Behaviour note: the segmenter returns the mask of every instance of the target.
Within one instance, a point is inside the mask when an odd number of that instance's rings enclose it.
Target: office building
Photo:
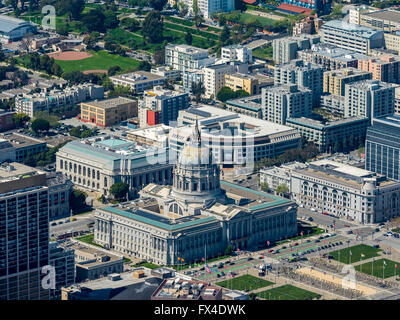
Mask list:
[[[252,50],[245,46],[241,45],[230,45],[232,46],[222,47],[221,50],[221,59],[223,59],[227,61],[225,62],[234,61],[238,61],[243,63],[247,63],[251,64],[253,61]]]
[[[122,121],[126,120],[133,117],[137,117],[138,113],[137,101],[123,97],[114,98],[102,100],[96,100],[85,103],[81,103],[81,112],[80,119],[81,121],[93,123],[101,127],[105,127],[112,126],[118,124]]]
[[[17,113],[23,113],[28,115],[33,118],[36,112],[57,112],[64,107],[70,107],[85,101],[95,99],[100,99],[104,98],[104,87],[92,84],[82,84],[62,89],[54,89],[48,92],[43,90],[41,93],[25,94],[15,97],[15,109]]]
[[[365,141],[366,132],[370,122],[368,118],[357,116],[349,117],[337,120],[327,121],[316,120],[304,117],[296,118],[288,118],[286,121],[286,125],[294,128],[298,130],[302,137],[308,141],[313,142],[318,147],[321,152],[338,152],[341,147],[345,144],[349,145],[353,148],[355,148]]]
[[[349,9],[349,23],[354,24],[360,25],[361,21],[361,15],[367,13],[377,11],[381,9],[379,9],[371,6],[364,5],[360,5]]]
[[[314,45],[308,50],[299,51],[299,59],[301,59],[305,62],[308,62],[319,65],[323,67],[324,71],[337,70],[350,67],[357,68],[359,59],[368,59],[369,56],[346,49],[340,48],[337,46],[325,43],[319,43],[321,44]]]
[[[366,151],[365,169],[384,175],[393,180],[400,181],[399,169],[400,165],[400,115],[390,115],[390,116],[378,118],[374,118],[372,122],[372,126],[368,128],[365,145]]]
[[[164,265],[179,265],[182,258],[187,264],[221,255],[229,244],[234,249],[252,248],[265,242],[287,237],[297,233],[297,208],[292,201],[242,187],[220,180],[220,168],[212,159],[212,153],[209,148],[202,145],[202,135],[197,123],[193,135],[180,154],[174,167],[173,186],[161,186],[150,182],[140,193],[142,200],[97,209],[95,215],[96,222],[94,241],[98,244],[107,246],[122,253]]]
[[[294,59],[297,59],[297,52],[303,50],[312,48],[311,46],[320,42],[320,36],[302,35],[298,37],[286,37],[282,38],[274,39],[272,44],[273,48],[273,59],[276,64],[280,64],[287,63]]]
[[[126,182],[129,186],[129,196],[132,197],[136,196],[139,189],[151,182],[157,182],[161,184],[170,183],[172,178],[171,173],[173,167],[164,160],[168,158],[166,149],[158,149],[139,145],[127,140],[106,135],[86,139],[69,142],[56,153],[56,163],[57,171],[61,172],[73,182],[75,186],[81,189],[106,195],[109,195],[110,187],[117,182]]]
[[[176,70],[183,72],[187,69],[200,69],[201,67],[209,65],[213,63],[215,59],[209,57],[208,50],[199,48],[193,46],[185,45],[178,45],[170,44],[165,47],[165,64]]]
[[[325,212],[334,216],[354,222],[362,224],[378,223],[399,215],[400,183],[389,180],[384,176],[359,168],[329,160],[321,160],[309,163],[308,167],[303,169],[294,169],[291,175],[292,195],[297,204],[302,205],[306,208],[310,209],[312,208],[321,213]]]
[[[188,93],[179,93],[174,91],[162,89],[162,87],[156,87],[150,91],[145,91],[143,99],[139,105],[139,113],[140,127],[142,128],[159,124],[169,125],[170,121],[176,121],[180,110],[186,109],[190,104],[190,102]]]
[[[323,92],[328,93],[339,96],[345,96],[345,84],[356,82],[362,80],[372,79],[372,74],[369,70],[365,70],[361,69],[359,64],[359,70],[351,67],[335,70],[324,72],[323,77]]]
[[[361,70],[367,71],[372,73],[372,79],[377,80],[384,82],[399,84],[400,82],[400,57],[392,55],[382,55],[366,60],[360,59],[358,62],[358,69]]]
[[[151,89],[155,86],[161,86],[165,84],[166,78],[149,72],[143,71],[136,71],[129,73],[123,74],[121,75],[111,76],[110,79],[115,86],[125,86],[129,87],[134,94],[138,94],[143,92],[146,90]]]
[[[285,124],[287,118],[293,118],[305,116],[306,117],[311,115],[312,111],[312,94],[311,90],[301,87],[296,84],[290,84],[286,85],[281,85],[262,89],[262,95],[263,118],[264,120],[279,124]]]
[[[323,72],[323,68],[317,65],[314,65],[310,63],[305,63],[301,60],[292,60],[291,62],[286,64],[276,65],[274,71],[274,85],[280,85],[295,84],[302,88],[306,88],[311,90],[312,96],[312,102],[313,106],[318,106],[320,102],[320,97],[322,94]]]
[[[384,43],[383,31],[379,31],[371,28],[352,24],[339,20],[332,20],[325,23],[321,28],[322,42],[330,44],[349,50],[360,53],[367,54],[369,53],[371,49],[383,47]]]
[[[263,158],[270,157],[272,158],[284,153],[286,150],[299,148],[301,144],[301,138],[296,129],[259,119],[214,107],[208,106],[191,108],[181,111],[178,118],[178,128],[172,128],[170,132],[170,149],[178,154],[182,151],[183,146],[188,142],[193,133],[193,126],[198,119],[204,145],[210,148],[213,154],[213,159],[219,164],[224,167],[240,166],[250,166],[255,162]]]
[[[344,113],[345,117],[359,116],[366,117],[371,120],[376,117],[392,114],[394,113],[395,89],[393,85],[375,80],[364,80],[358,82],[350,83],[345,86],[345,111]]]

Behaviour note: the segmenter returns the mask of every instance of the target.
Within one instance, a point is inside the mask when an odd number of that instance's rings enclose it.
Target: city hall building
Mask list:
[[[227,182],[220,181],[220,170],[217,164],[212,162],[212,155],[209,148],[202,146],[199,128],[196,122],[196,130],[189,143],[185,145],[174,168],[172,186],[165,186],[152,183],[143,188],[140,192],[141,198],[136,201],[97,209],[95,215],[95,224],[94,241],[98,244],[131,256],[144,259],[158,264],[173,265],[193,262],[224,254],[227,247],[244,249],[265,246],[266,242],[284,239],[297,234],[297,206],[292,201],[235,185]]]

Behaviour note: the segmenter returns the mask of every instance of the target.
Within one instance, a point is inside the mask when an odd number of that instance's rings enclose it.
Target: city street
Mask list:
[[[71,221],[71,218],[65,218],[57,220],[50,222],[50,235],[56,234],[56,236],[72,232],[85,231],[89,230],[88,224],[94,222],[94,211],[93,211],[79,215],[72,216],[72,218],[76,218],[76,221]],[[52,226],[53,223],[57,223],[58,225]],[[70,219],[70,222],[64,222],[68,219]],[[62,220],[63,224],[59,224]]]
[[[339,218],[331,216],[325,215],[319,212],[314,212],[308,209],[299,207],[298,210],[298,218],[299,218],[303,216],[314,218],[312,222],[322,227],[327,227],[335,223],[335,228],[336,230],[344,228],[354,227],[358,226],[355,223],[347,221],[341,220]]]

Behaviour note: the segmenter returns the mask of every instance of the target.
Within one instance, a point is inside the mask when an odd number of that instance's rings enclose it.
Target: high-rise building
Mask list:
[[[312,94],[311,90],[299,86],[295,84],[288,85],[280,85],[262,89],[262,95],[263,119],[272,122],[279,124],[286,124],[286,118],[308,116],[312,114]]]
[[[0,300],[49,300],[51,290],[42,284],[43,279],[48,273],[42,273],[42,268],[49,265],[49,189],[46,185],[46,173],[39,171],[27,173],[25,166],[16,163],[11,165],[4,165],[0,167]]]
[[[372,126],[368,127],[365,146],[366,148],[366,154],[365,169],[384,175],[393,180],[400,181],[400,176],[399,172],[400,164],[400,115],[392,115],[379,118],[374,118],[372,122]]]
[[[305,63],[301,60],[293,60],[289,63],[280,65],[276,65],[274,71],[274,85],[296,84],[300,87],[306,88],[311,90],[312,94],[313,102],[313,106],[318,106],[320,102],[320,97],[322,94],[323,72],[323,68],[317,65],[314,65],[310,63]]]
[[[371,120],[376,117],[393,114],[394,110],[395,90],[394,85],[374,80],[365,80],[347,84],[345,87],[345,108],[344,115],[345,117],[360,116],[366,117]]]

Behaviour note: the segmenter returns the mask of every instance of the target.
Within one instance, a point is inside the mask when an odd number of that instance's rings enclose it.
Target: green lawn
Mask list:
[[[249,275],[245,275],[241,276],[230,279],[216,283],[219,286],[235,290],[253,290],[273,285],[273,282],[272,282],[262,279]]]
[[[359,245],[358,245],[331,252],[330,254],[332,255],[335,260],[339,261],[339,255],[340,257],[340,262],[347,264],[356,262],[378,256],[378,252],[383,251],[380,249],[374,248],[370,246],[362,244],[361,244]],[[361,257],[361,254],[365,255],[363,256],[365,257]],[[351,255],[350,257],[350,253],[351,251]]]
[[[78,71],[93,70],[108,70],[109,67],[113,66],[117,66],[121,67],[121,70],[124,71],[137,70],[139,66],[140,62],[137,60],[126,57],[111,54],[105,51],[100,51],[96,52],[92,52],[93,56],[92,57],[77,61],[66,61],[56,60],[57,64],[62,68],[64,72]]]
[[[272,25],[277,22],[276,21],[276,20],[271,19],[247,13],[241,13],[240,16],[240,22],[244,24],[248,24],[253,23],[257,20],[261,23],[262,26],[271,25]],[[229,21],[230,14],[227,14],[225,18]]]
[[[81,237],[75,238],[76,240],[92,245],[99,247],[103,247],[93,242],[94,240],[94,234],[92,233],[93,234],[89,234]]]
[[[355,266],[356,271],[361,271],[366,274],[372,275],[376,277],[382,278],[386,278],[394,276],[399,274],[399,270],[395,268],[395,265],[399,265],[399,263],[391,260],[385,259],[379,259],[374,262],[370,262]],[[386,263],[385,268],[383,268],[384,266],[384,260]]]
[[[146,267],[150,269],[156,269],[160,267],[159,265],[148,262],[143,262],[145,263],[140,263],[133,266],[136,267]]]
[[[177,30],[183,32],[189,32],[193,34],[191,35],[195,34],[206,38],[208,37],[211,39],[217,40],[219,39],[219,35],[214,33],[202,31],[195,28],[188,27],[172,23],[164,22],[164,27],[170,29]]]
[[[284,285],[279,287],[264,291],[256,294],[259,298],[270,300],[309,300],[322,297],[321,295],[290,285]]]
[[[268,60],[272,60],[273,56],[273,49],[271,45],[264,47],[260,47],[253,50],[253,55],[254,57]]]

